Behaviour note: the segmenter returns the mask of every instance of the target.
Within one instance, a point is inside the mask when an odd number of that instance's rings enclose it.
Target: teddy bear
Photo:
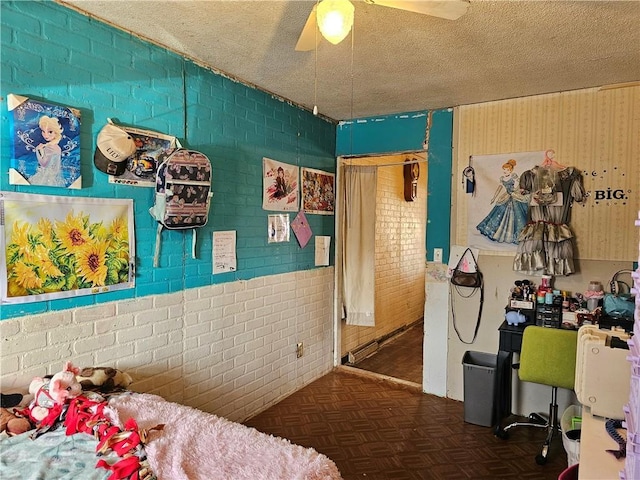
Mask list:
[[[48,424],[57,417],[61,410],[61,406],[69,400],[78,396],[82,393],[82,385],[77,381],[76,376],[80,370],[67,360],[62,371],[57,373],[50,378],[35,377],[30,384],[29,393],[35,396],[27,409],[29,418],[35,423],[38,424],[46,420]]]
[[[6,408],[0,408],[0,433],[3,432],[10,436],[18,435],[32,429],[32,425],[27,418],[17,416]]]

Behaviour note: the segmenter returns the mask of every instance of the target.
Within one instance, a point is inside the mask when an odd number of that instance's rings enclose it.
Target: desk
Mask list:
[[[625,468],[625,459],[617,459],[611,454],[605,451],[608,449],[618,450],[619,446],[608,434],[605,429],[605,419],[601,417],[591,415],[589,407],[583,407],[582,412],[582,421],[580,447],[580,453],[579,480],[599,480],[608,479],[615,480],[619,478],[619,472]]]

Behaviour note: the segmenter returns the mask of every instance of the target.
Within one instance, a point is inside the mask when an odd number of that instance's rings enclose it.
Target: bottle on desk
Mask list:
[[[601,283],[597,281],[590,281],[586,294],[587,298],[587,308],[591,313],[598,307],[600,299],[604,296],[603,288]]]
[[[543,304],[547,303],[547,294],[551,295],[548,303],[552,303],[553,296],[551,285],[552,275],[543,275],[541,281],[540,285],[539,285],[536,293],[537,303],[539,304]]]
[[[569,312],[570,307],[569,296],[569,292],[565,291],[562,291],[562,311],[565,312]]]

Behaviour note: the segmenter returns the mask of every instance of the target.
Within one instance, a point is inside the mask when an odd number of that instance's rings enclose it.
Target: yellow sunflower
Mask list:
[[[13,227],[11,237],[11,243],[17,245],[19,255],[29,255],[29,242],[28,238],[30,227],[30,225],[26,222],[21,225],[15,220]]]
[[[101,222],[98,224],[94,224],[91,228],[91,233],[93,237],[102,240],[106,239],[108,237],[109,233],[108,229]]]
[[[89,233],[84,224],[82,213],[75,217],[73,215],[73,211],[70,211],[67,216],[64,222],[56,221],[57,233],[64,249],[69,253],[75,253],[86,244],[90,241]]]
[[[128,227],[127,223],[123,217],[116,217],[112,222],[110,226],[113,234],[114,238],[120,241],[128,240]]]
[[[55,278],[62,276],[62,272],[58,268],[51,260],[49,256],[49,249],[42,245],[38,245],[35,250],[34,255],[37,260],[32,263],[36,263],[39,267],[42,275],[50,277]]]
[[[28,291],[22,286],[17,282],[15,278],[11,278],[7,283],[7,293],[8,297],[17,297],[24,296],[28,295]]]
[[[26,289],[36,289],[42,287],[42,280],[33,269],[33,268],[27,265],[22,262],[16,262],[13,267],[13,271],[15,275],[15,282]]]
[[[37,227],[42,234],[43,235],[42,240],[45,245],[50,246],[52,238],[53,230],[53,226],[51,220],[43,217],[37,222]]]
[[[108,269],[106,263],[106,251],[108,244],[102,241],[96,241],[92,243],[87,243],[76,253],[77,265],[77,272],[79,276],[83,277],[85,281],[90,282],[95,286],[104,286],[106,279]]]

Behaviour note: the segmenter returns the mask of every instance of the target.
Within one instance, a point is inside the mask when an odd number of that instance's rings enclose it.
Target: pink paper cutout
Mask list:
[[[304,211],[300,211],[291,224],[291,228],[294,232],[299,243],[302,249],[306,246],[312,235],[312,231],[306,218]]]

